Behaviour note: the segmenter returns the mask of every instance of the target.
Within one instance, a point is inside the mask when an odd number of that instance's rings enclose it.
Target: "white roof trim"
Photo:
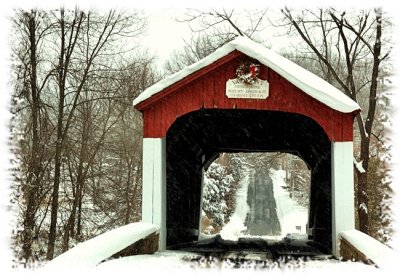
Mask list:
[[[151,86],[141,93],[133,102],[134,106],[144,101],[166,88],[183,79],[189,75],[209,65],[233,51],[237,50],[252,58],[256,59],[261,63],[270,68],[287,80],[295,86],[303,91],[310,96],[337,111],[345,113],[349,113],[361,109],[358,104],[332,85],[319,77],[294,63],[289,60],[246,37],[237,37],[237,38],[221,47],[211,54],[199,61],[164,79]]]

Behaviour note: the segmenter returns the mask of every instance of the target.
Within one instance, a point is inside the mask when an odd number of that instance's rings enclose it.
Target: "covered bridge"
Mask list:
[[[211,55],[149,87],[134,100],[134,106],[143,113],[144,129],[143,152],[143,190],[142,221],[160,225],[160,249],[165,249],[176,244],[198,240],[204,170],[220,152],[287,152],[299,155],[311,167],[311,185],[308,227],[309,237],[329,250],[335,255],[339,256],[339,232],[354,229],[353,138],[353,119],[360,110],[359,105],[327,82],[267,48],[245,37],[238,37],[215,51]]]

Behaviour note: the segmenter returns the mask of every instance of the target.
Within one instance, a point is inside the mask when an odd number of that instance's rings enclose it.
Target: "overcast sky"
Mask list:
[[[156,8],[145,10],[149,17],[149,24],[147,33],[142,43],[155,53],[161,63],[168,59],[173,50],[182,48],[184,41],[190,39],[191,35],[191,31],[187,23],[184,23],[176,21],[177,17],[182,17],[185,9],[175,8]]]
[[[176,19],[182,20],[185,16],[186,9],[178,7],[161,7],[159,8],[152,8],[144,10],[148,17],[148,29],[142,41],[141,42],[144,46],[149,48],[151,52],[155,54],[158,59],[158,64],[163,65],[165,61],[169,59],[172,53],[176,50],[182,49],[185,40],[189,41],[193,34],[187,22],[180,22]],[[287,45],[288,39],[284,37],[276,37],[277,31],[271,27],[263,30],[261,37],[266,38],[268,46],[272,47],[276,51]],[[281,16],[280,11],[276,9],[272,10],[268,14],[268,16],[271,20],[271,16],[277,18]],[[266,27],[268,22],[263,22]]]

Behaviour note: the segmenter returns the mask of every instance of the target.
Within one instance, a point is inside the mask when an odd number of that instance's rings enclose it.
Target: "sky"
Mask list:
[[[184,10],[180,8],[165,7],[167,8],[153,8],[146,11],[150,18],[147,33],[142,43],[151,50],[151,52],[155,54],[160,64],[163,64],[170,56],[174,50],[182,48],[183,40],[187,40],[190,39],[191,33],[189,26],[185,23],[177,22],[176,18],[181,16]]]
[[[12,229],[12,215],[9,211],[10,207],[9,196],[10,173],[9,169],[12,165],[10,163],[11,155],[9,151],[9,124],[11,116],[9,112],[10,94],[9,83],[10,71],[10,55],[9,40],[12,35],[9,31],[9,23],[8,19],[12,14],[12,8],[23,8],[27,9],[35,7],[46,8],[58,8],[61,4],[68,8],[77,5],[85,9],[93,8],[97,9],[122,8],[142,8],[151,15],[149,24],[148,35],[143,39],[143,43],[149,46],[159,58],[159,62],[167,59],[173,50],[183,46],[182,38],[190,38],[190,31],[185,24],[176,22],[174,18],[182,12],[185,7],[207,8],[214,7],[222,7],[253,8],[269,6],[276,7],[281,7],[285,4],[289,6],[304,7],[314,7],[320,5],[318,0],[297,0],[278,1],[260,0],[246,1],[228,0],[214,1],[210,0],[188,1],[180,1],[176,0],[164,1],[149,0],[141,1],[135,0],[131,1],[121,0],[83,0],[79,1],[41,0],[8,0],[2,1],[0,15],[0,84],[1,88],[0,99],[0,126],[1,130],[0,145],[0,217],[3,224],[0,229],[0,266],[9,265],[5,258],[10,255],[7,251],[8,239]],[[392,157],[391,161],[392,165],[393,184],[399,187],[400,179],[400,133],[398,129],[400,121],[399,77],[400,53],[399,47],[397,44],[392,53],[395,74],[392,78],[393,86],[391,99],[394,107],[391,117],[393,126],[390,138],[393,145],[391,152]],[[380,0],[379,2],[392,17],[396,25],[394,38],[398,43],[400,38],[399,34],[400,16],[394,12],[399,10],[395,6],[396,1]],[[377,1],[366,0],[362,1],[323,1],[327,5],[331,3],[345,7],[372,7]],[[399,193],[394,195],[394,216],[398,221],[396,226],[400,228],[400,219],[399,200],[400,190],[395,189]],[[396,236],[395,243],[400,248],[400,239]]]
[[[157,59],[157,63],[161,66],[170,58],[174,51],[182,49],[185,41],[189,43],[193,34],[188,23],[186,22],[179,22],[177,19],[181,20],[185,18],[185,9],[181,7],[157,7],[153,8],[149,8],[144,10],[149,17],[148,28],[144,37],[140,44],[150,49],[151,53],[154,53]],[[267,44],[275,50],[285,47],[287,43],[287,38],[275,36],[273,39],[267,39]],[[267,38],[278,31],[268,27],[259,35]],[[280,16],[279,10],[274,13],[270,13],[270,15],[276,15],[276,17]]]

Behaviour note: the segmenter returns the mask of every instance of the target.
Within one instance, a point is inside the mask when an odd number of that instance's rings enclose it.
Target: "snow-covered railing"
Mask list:
[[[66,268],[81,268],[94,267],[103,261],[122,253],[141,240],[146,238],[154,234],[158,236],[159,229],[155,224],[141,223],[132,223],[101,234],[87,241],[83,242],[52,260],[44,268],[44,270],[54,270]],[[155,249],[158,249],[158,240]]]
[[[371,237],[357,230],[349,230],[340,233],[340,254],[343,259],[346,260],[365,261],[363,262],[375,264],[379,268],[390,268],[394,266],[397,258],[398,258],[398,252],[392,249]]]

